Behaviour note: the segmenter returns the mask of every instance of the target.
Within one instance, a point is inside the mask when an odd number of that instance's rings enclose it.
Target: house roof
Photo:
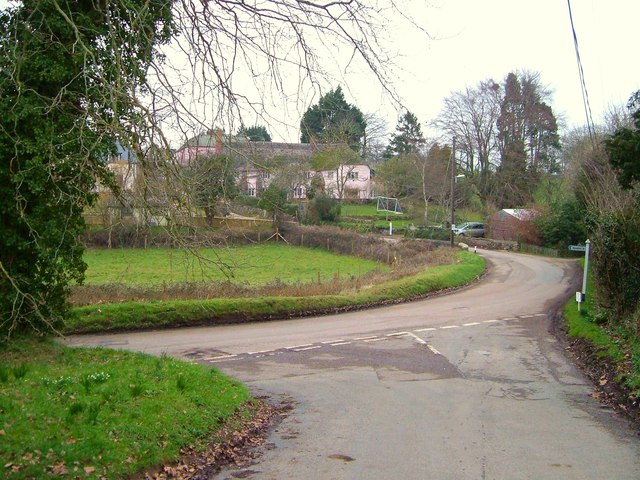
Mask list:
[[[534,217],[540,213],[536,210],[530,209],[503,209],[499,212],[505,212],[506,214],[516,218],[519,220],[524,221],[530,220]]]

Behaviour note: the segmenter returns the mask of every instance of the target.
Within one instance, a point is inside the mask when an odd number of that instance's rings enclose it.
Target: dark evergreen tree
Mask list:
[[[110,183],[104,159],[115,152],[116,140],[124,141],[124,135],[142,122],[133,94],[145,80],[147,67],[153,59],[156,43],[168,41],[172,32],[171,3],[163,0],[113,0],[109,2],[58,0],[25,0],[0,12],[0,336],[5,338],[18,331],[54,332],[67,313],[66,296],[71,282],[82,282],[85,268],[78,236],[84,229],[83,208],[95,201],[96,179]]]
[[[270,135],[265,126],[261,126],[255,125],[256,126],[247,127],[243,126],[238,130],[237,135],[243,137],[247,138],[251,141],[256,141],[271,142],[272,140]]]
[[[301,119],[301,143],[310,143],[313,138],[320,143],[345,143],[356,150],[360,149],[362,139],[365,133],[366,122],[362,113],[357,107],[346,102],[340,86],[321,97],[318,103],[308,108]]]
[[[384,155],[385,158],[413,153],[419,153],[425,144],[425,139],[421,129],[421,126],[416,116],[408,110],[399,120],[396,127],[396,131],[391,138]]]

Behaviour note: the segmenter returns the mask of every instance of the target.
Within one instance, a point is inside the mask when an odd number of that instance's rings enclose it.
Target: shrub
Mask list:
[[[570,245],[584,242],[587,237],[586,229],[584,223],[584,212],[575,198],[564,200],[555,203],[540,215],[535,218],[533,222],[538,228],[544,245],[548,247],[564,250]]]
[[[640,214],[638,202],[627,209],[602,213],[592,213],[587,216],[587,224],[591,235],[592,247],[592,263],[601,299],[606,305],[620,316],[628,315],[639,306],[640,274]]]
[[[322,193],[317,195],[308,203],[307,214],[307,218],[310,222],[315,224],[329,222],[335,222],[340,215],[341,208],[339,203],[331,197]]]

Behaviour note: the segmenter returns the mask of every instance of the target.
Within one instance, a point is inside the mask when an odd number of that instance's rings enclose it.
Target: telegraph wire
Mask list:
[[[588,92],[586,84],[583,66],[581,59],[580,54],[577,36],[575,29],[571,6],[571,1],[567,0],[572,33],[576,55],[581,87],[581,90],[585,112],[589,136],[593,145],[595,146],[595,130],[592,113],[590,105]]]

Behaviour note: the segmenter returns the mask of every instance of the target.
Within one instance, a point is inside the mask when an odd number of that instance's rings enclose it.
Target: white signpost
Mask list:
[[[588,268],[589,264],[590,243],[591,243],[589,239],[587,239],[584,245],[570,245],[569,248],[570,251],[576,251],[585,252],[585,261],[583,275],[583,279],[582,288],[581,292],[576,292],[576,300],[578,304],[578,311],[580,311],[581,303],[585,301],[587,289]]]

